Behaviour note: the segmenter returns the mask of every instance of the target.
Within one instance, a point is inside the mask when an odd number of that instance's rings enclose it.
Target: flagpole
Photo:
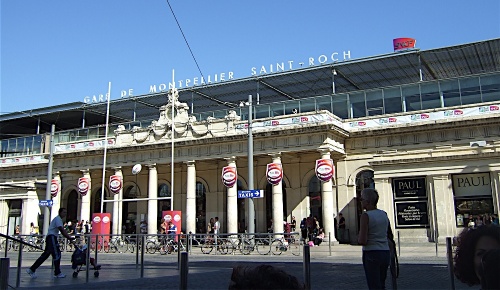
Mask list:
[[[172,90],[171,107],[172,105],[171,112],[172,122],[171,129],[172,127],[171,138],[171,201],[170,210],[173,211],[174,191],[174,143],[175,125],[174,118],[175,112],[173,92]],[[175,79],[174,75],[175,71],[173,68],[172,73],[172,80],[173,88],[171,89],[175,90]]]
[[[111,87],[111,82],[109,82],[108,85],[107,102],[106,123],[105,130],[104,147],[103,166],[102,173],[101,194],[101,204],[100,213],[103,213],[104,200],[105,178],[106,165],[107,151],[108,140],[109,120],[110,99]]]

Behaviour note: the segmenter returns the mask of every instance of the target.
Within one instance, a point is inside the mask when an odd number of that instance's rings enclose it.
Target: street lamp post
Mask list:
[[[254,185],[253,150],[253,144],[252,121],[253,108],[252,99],[252,95],[249,95],[248,104],[248,146],[248,189],[253,191]],[[254,203],[253,198],[249,198],[248,201],[249,202],[248,207],[249,212],[248,215],[248,233],[255,233],[255,223],[254,225],[255,216]]]

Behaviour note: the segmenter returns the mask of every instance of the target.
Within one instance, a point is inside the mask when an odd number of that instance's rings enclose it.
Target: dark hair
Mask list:
[[[58,214],[60,215],[64,209],[65,210],[67,209],[62,207],[60,209],[59,207]]]
[[[231,282],[228,289],[281,289],[305,289],[304,284],[300,283],[296,277],[291,275],[280,269],[278,269],[270,265],[263,264],[253,268],[251,267],[244,267],[240,266],[234,267],[231,277]]]
[[[362,190],[361,195],[363,199],[364,199],[370,204],[377,206],[378,201],[379,199],[379,195],[377,190],[372,188],[366,188]]]
[[[482,276],[481,281],[481,289],[484,290],[496,289],[500,289],[500,276],[498,275],[500,272],[500,248],[498,249],[490,250],[486,252],[483,256],[481,260],[481,266],[480,275]]]
[[[470,286],[480,284],[480,281],[476,274],[474,266],[474,257],[476,245],[480,238],[486,236],[490,237],[500,243],[500,227],[494,226],[484,225],[474,229],[465,228],[460,234],[457,240],[458,244],[455,252],[454,261],[454,274],[460,281]]]

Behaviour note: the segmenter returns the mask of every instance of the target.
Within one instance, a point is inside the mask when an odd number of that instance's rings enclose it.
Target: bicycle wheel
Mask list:
[[[240,252],[244,255],[249,255],[253,250],[253,246],[252,246],[250,241],[246,239],[242,241],[241,240],[238,247],[239,247]]]
[[[212,243],[208,242],[206,242],[206,243],[202,245],[201,250],[204,254],[210,254],[213,249],[214,245]]]
[[[108,252],[115,253],[118,251],[117,243],[115,240],[114,242],[112,241],[109,242]]]
[[[224,255],[228,254],[229,250],[229,245],[227,241],[228,240],[224,240],[220,239],[218,241],[217,249],[220,254]]]
[[[106,252],[104,253],[109,253],[110,249],[110,246],[108,242],[106,241],[104,241],[103,244],[102,251]]]
[[[257,251],[260,255],[268,255],[270,253],[271,249],[270,245],[265,243],[261,241],[257,241],[255,246]]]
[[[271,250],[274,256],[275,255],[282,255],[280,254],[284,251],[286,251],[286,247],[282,241],[280,240],[274,240],[271,245]]]
[[[299,256],[300,254],[300,247],[298,242],[292,242],[290,243],[289,244],[289,249],[292,254],[296,256]]]
[[[128,251],[131,251],[129,252],[134,253],[136,249],[136,243],[132,241],[128,243]]]
[[[115,244],[117,251],[121,253],[125,253],[128,249],[128,244],[120,238],[118,238],[115,242]]]
[[[157,246],[155,242],[153,241],[149,241],[148,243],[147,241],[146,247],[146,251],[150,254],[154,254],[156,252]]]

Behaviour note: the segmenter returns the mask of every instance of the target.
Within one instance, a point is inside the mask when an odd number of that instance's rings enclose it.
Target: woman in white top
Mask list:
[[[360,224],[360,230],[358,239],[358,243],[363,245],[363,264],[369,290],[370,289],[385,289],[385,282],[387,275],[388,268],[390,264],[390,253],[387,235],[389,224],[389,220],[385,211],[377,209],[377,205],[379,197],[378,192],[374,189],[367,188],[362,191],[361,196],[361,204],[366,211],[361,215]]]

